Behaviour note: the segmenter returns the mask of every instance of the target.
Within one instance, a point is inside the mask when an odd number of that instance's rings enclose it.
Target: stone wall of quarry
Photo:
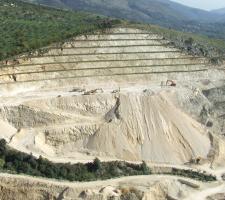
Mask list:
[[[192,158],[198,156],[206,158],[210,148],[210,142],[202,126],[177,109],[167,98],[168,93],[162,93],[157,95],[153,95],[143,92],[144,93],[114,95],[110,94],[92,95],[73,97],[64,97],[45,100],[36,100],[30,101],[18,106],[8,107],[0,111],[1,115],[15,127],[19,130],[12,140],[12,145],[25,147],[32,145],[42,132],[45,135],[43,143],[55,149],[58,155],[62,157],[74,151],[83,151],[88,150],[91,155],[92,151],[108,157],[129,160],[145,160],[161,162],[180,163],[186,162]],[[48,152],[44,152],[48,157]],[[195,136],[196,140],[191,139]],[[178,153],[177,149],[181,150]]]
[[[61,45],[56,44],[45,49],[41,55],[37,53],[29,56],[22,56],[17,59],[16,63],[10,62],[0,68],[0,122],[5,126],[5,132],[2,137],[6,138],[10,145],[19,150],[43,156],[55,161],[71,162],[92,160],[96,156],[106,160],[113,159],[119,159],[136,161],[143,160],[154,162],[180,164],[185,163],[196,157],[207,159],[213,147],[212,141],[209,130],[214,133],[220,133],[218,126],[222,128],[222,120],[218,117],[212,117],[213,126],[208,129],[206,124],[209,120],[203,110],[216,105],[216,112],[223,116],[219,111],[223,107],[223,103],[213,103],[214,89],[221,86],[225,76],[224,70],[220,70],[215,66],[210,65],[206,58],[190,56],[173,47],[163,38],[154,34],[134,29],[118,28],[102,33],[77,37]],[[167,79],[176,81],[176,88],[166,85]],[[216,93],[224,98],[223,92]]]
[[[130,177],[105,181],[98,181],[86,183],[75,183],[59,181],[58,182],[45,179],[41,179],[23,176],[11,176],[2,174],[0,178],[0,199],[21,200],[25,199],[28,200],[52,200],[56,199],[67,200],[83,200],[81,199],[90,200],[106,200],[110,199],[121,200],[125,199],[134,200],[149,200],[147,199],[155,200],[168,199],[166,198],[174,199],[187,197],[188,195],[197,190],[192,186],[200,184],[187,180],[185,180],[168,177],[158,177],[152,176]]]

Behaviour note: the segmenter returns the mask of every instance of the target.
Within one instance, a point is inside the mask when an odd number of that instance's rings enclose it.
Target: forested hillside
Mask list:
[[[49,44],[54,42],[58,42],[76,35],[83,33],[92,31],[103,27],[105,22],[104,19],[96,15],[91,14],[82,12],[76,12],[68,11],[57,9],[25,3],[19,1],[7,0],[0,0],[0,60],[6,58],[19,54],[23,52],[29,52],[33,50]]]
[[[65,40],[77,35],[93,32],[94,30],[107,28],[115,25],[124,26],[131,26],[131,27],[144,29],[159,34],[163,34],[164,37],[173,42],[174,45],[193,54],[203,54],[204,56],[215,57],[215,49],[217,54],[217,50],[224,55],[225,49],[225,41],[222,39],[214,39],[204,36],[178,31],[157,26],[109,18],[85,12],[57,9],[49,7],[27,3],[16,0],[0,0],[0,60],[11,58],[21,53],[27,52],[29,53],[35,50],[53,43],[56,42],[62,42]],[[216,30],[212,29],[216,34]]]

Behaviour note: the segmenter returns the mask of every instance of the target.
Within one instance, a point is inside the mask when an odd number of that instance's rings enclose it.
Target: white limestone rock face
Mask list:
[[[140,92],[141,93],[113,94],[107,94],[67,97],[29,101],[20,106],[7,107],[7,113],[4,108],[1,111],[6,120],[20,130],[13,138],[11,144],[17,148],[22,147],[29,151],[36,149],[36,153],[41,152],[48,156],[52,156],[52,151],[62,158],[71,156],[71,152],[79,152],[84,153],[88,151],[90,155],[101,156],[102,155],[116,159],[131,160],[135,161],[144,160],[155,162],[174,163],[181,163],[188,162],[191,158],[198,157],[206,158],[210,148],[210,141],[202,126],[175,106],[171,100],[174,94],[168,91],[155,94]],[[40,142],[48,146],[45,151],[41,151],[42,145],[38,146]],[[29,107],[33,112],[27,113],[27,109],[17,109]],[[28,116],[29,120],[24,121],[24,115]],[[14,111],[19,112],[15,117]],[[46,120],[36,120],[40,118]],[[49,147],[52,150],[48,151]]]
[[[183,199],[188,196],[192,193],[197,191],[197,190],[182,184],[177,180],[170,177],[160,177],[152,176],[126,177],[118,179],[104,181],[97,181],[86,183],[68,182],[56,181],[52,181],[47,179],[43,179],[21,176],[12,175],[12,176],[4,174],[6,175],[0,175],[0,186],[1,190],[0,197],[2,199],[13,199],[24,200],[22,199],[31,200],[61,199],[66,200],[106,200],[110,199],[121,200],[125,199],[134,200],[163,200],[168,198],[168,197],[176,199]]]
[[[17,149],[37,156],[41,155],[53,161],[60,162],[87,162],[97,156],[104,160],[120,159],[134,161],[145,160],[160,163],[182,164],[198,157],[205,159],[214,148],[208,134],[207,128],[199,123],[201,110],[205,103],[209,104],[215,91],[211,91],[208,101],[201,90],[211,90],[211,85],[203,85],[204,80],[210,80],[214,83],[218,80],[224,80],[225,72],[210,65],[207,59],[188,55],[171,45],[162,37],[147,31],[129,28],[114,28],[105,32],[76,37],[61,45],[57,44],[47,48],[42,55],[35,53],[29,57],[25,55],[18,58],[16,63],[9,61],[7,66],[0,67],[0,124],[5,129],[4,133],[0,133],[0,137],[6,138],[10,145]],[[173,80],[177,83],[177,87],[166,86],[167,80]],[[214,126],[211,130],[218,131]],[[223,152],[222,146],[219,151]],[[218,157],[218,161],[223,159]]]

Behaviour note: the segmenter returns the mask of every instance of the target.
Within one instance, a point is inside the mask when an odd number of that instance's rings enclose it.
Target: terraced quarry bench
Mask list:
[[[179,78],[184,80],[186,73],[192,73],[192,76],[201,76],[201,74],[205,74],[208,68],[208,64],[206,58],[195,58],[189,55],[186,55],[175,48],[169,46],[169,42],[157,35],[139,30],[127,29],[111,29],[108,33],[83,36],[78,37],[71,41],[57,48],[57,45],[48,48],[42,56],[34,55],[29,57],[29,59],[25,56],[16,61],[20,64],[11,65],[9,61],[7,66],[2,66],[0,84],[8,83],[21,82],[21,83],[38,81],[57,80],[76,79],[77,84],[82,80],[90,78],[98,80],[110,80],[122,81],[127,78],[128,79],[143,77],[148,80],[162,80]]]
[[[183,102],[176,97],[179,92],[184,101],[189,101],[197,95],[195,88],[202,86],[201,80],[212,79],[218,80],[224,78],[224,73],[214,68],[206,58],[188,55],[176,48],[171,46],[169,41],[155,34],[141,30],[125,28],[114,28],[101,33],[96,33],[92,35],[79,36],[61,45],[55,44],[42,50],[43,54],[38,53],[28,56],[24,55],[13,61],[4,62],[0,68],[0,123],[5,131],[5,137],[11,146],[26,152],[31,152],[36,156],[42,155],[54,161],[73,162],[81,161],[85,162],[97,156],[105,160],[122,159],[135,161],[144,159],[152,162],[171,163],[184,163],[195,157],[201,157],[206,159],[211,147],[211,141],[204,127],[192,117],[180,110]],[[166,86],[166,80],[175,80],[178,85],[173,88]],[[201,108],[200,102],[196,111]],[[203,86],[209,90],[210,86]]]

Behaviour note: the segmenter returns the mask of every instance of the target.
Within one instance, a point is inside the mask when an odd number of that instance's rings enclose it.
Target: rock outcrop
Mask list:
[[[188,55],[169,45],[169,42],[158,35],[141,30],[124,28],[114,28],[103,33],[96,33],[92,35],[81,36],[61,45],[53,45],[45,49],[42,55],[38,54],[26,55],[18,57],[17,64],[13,65],[2,66],[0,70],[0,118],[5,127],[5,131],[0,136],[6,138],[10,145],[19,150],[31,153],[37,156],[41,155],[55,161],[67,162],[86,161],[90,160],[97,156],[103,159],[119,159],[137,161],[144,160],[163,163],[182,164],[199,157],[207,159],[212,150],[212,141],[205,127],[209,127],[216,131],[216,124],[222,128],[221,120],[217,118],[209,119],[206,103],[210,104],[214,93],[211,84],[207,85],[205,80],[209,80],[215,84],[217,80],[223,80],[225,76],[224,72],[210,65],[206,58],[195,57]],[[177,87],[166,86],[167,80],[175,80]],[[223,104],[214,103],[218,111]]]

